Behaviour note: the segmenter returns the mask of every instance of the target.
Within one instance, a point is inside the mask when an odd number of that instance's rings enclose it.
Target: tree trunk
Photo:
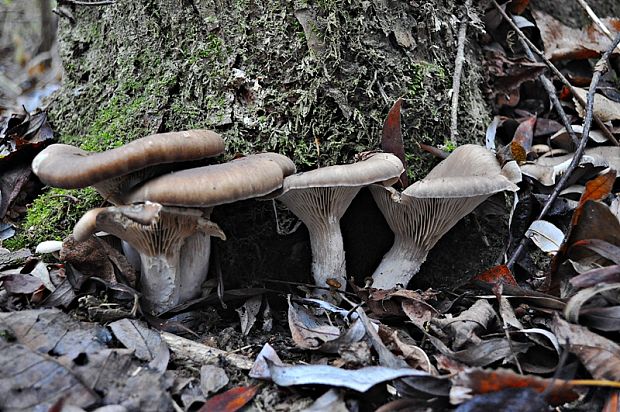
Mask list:
[[[52,107],[51,120],[62,141],[93,150],[102,150],[150,133],[193,128],[208,128],[220,132],[227,141],[227,157],[267,150],[288,154],[301,169],[347,162],[358,152],[380,148],[380,134],[387,111],[398,97],[405,97],[402,123],[411,180],[421,179],[437,160],[419,150],[418,142],[440,146],[449,139],[450,95],[458,26],[463,13],[459,4],[446,0],[412,2],[380,0],[319,1],[175,0],[118,0],[111,6],[73,6],[70,11],[76,21],[60,20],[59,44],[66,72],[63,90]],[[276,233],[272,203],[245,202],[216,208],[213,217],[228,234],[228,242],[214,241],[223,275],[241,279],[262,279],[265,274],[283,279],[310,281],[310,260],[307,233],[304,228],[285,238]],[[367,193],[354,203],[343,232],[349,270],[359,280],[370,275],[391,243],[390,232],[375,206],[367,201]],[[461,143],[482,141],[489,117],[479,85],[483,83],[476,50],[468,46],[461,90],[459,128]],[[476,37],[476,30],[470,27],[470,38]]]

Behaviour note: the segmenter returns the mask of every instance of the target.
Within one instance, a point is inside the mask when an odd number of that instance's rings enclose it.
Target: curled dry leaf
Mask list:
[[[506,369],[487,370],[476,368],[474,369],[468,369],[458,374],[453,381],[453,385],[467,388],[474,394],[481,394],[490,393],[510,388],[528,388],[539,393],[548,392],[546,398],[550,404],[556,406],[571,402],[577,399],[578,395],[573,389],[571,385],[559,380],[545,379],[530,375],[522,375]]]
[[[229,379],[226,373],[222,368],[212,365],[203,365],[200,370],[200,387],[202,392],[205,397],[207,397],[211,394],[217,392],[228,384]]]
[[[538,248],[547,253],[554,253],[558,251],[564,239],[564,233],[552,223],[544,220],[537,220],[532,223],[527,231],[526,230],[525,236],[531,239]]]
[[[568,345],[568,350],[577,356],[581,362],[592,375],[596,379],[604,379],[616,381],[620,380],[620,346],[616,343],[597,334],[590,331],[585,327],[568,323],[555,314],[552,325],[552,329],[561,345]]]
[[[290,301],[289,298],[288,320],[289,326],[293,340],[297,346],[303,349],[318,349],[324,343],[338,338],[341,334],[338,327],[325,323],[303,306]]]
[[[611,100],[604,96],[599,94],[595,94],[594,101],[593,112],[600,120],[604,122],[620,120],[620,103]],[[576,93],[585,101],[587,98],[588,91],[580,88],[575,88]],[[577,103],[575,105],[577,111],[583,119],[585,116],[585,111],[583,107]]]
[[[615,290],[620,290],[620,283],[610,283],[612,284],[602,283],[579,291],[573,296],[569,300],[564,310],[564,317],[570,322],[575,323],[579,323],[579,317],[582,306],[590,299],[598,294],[608,291]]]
[[[437,318],[431,320],[431,324],[442,334],[448,333],[454,338],[453,345],[454,350],[460,348],[469,342],[476,344],[480,343],[480,339],[475,333],[485,329],[490,322],[495,318],[495,312],[492,306],[484,299],[480,299],[473,304],[470,308],[464,311],[458,317],[441,319]]]

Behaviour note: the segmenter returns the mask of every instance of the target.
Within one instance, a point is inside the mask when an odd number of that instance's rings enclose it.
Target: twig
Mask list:
[[[595,13],[586,2],[585,0],[576,0],[582,7],[593,21],[606,36],[611,40],[613,40],[613,36],[612,34],[604,23]],[[620,51],[620,46],[616,48]]]
[[[464,60],[464,51],[468,21],[467,15],[472,3],[472,0],[466,0],[462,20],[459,28],[457,50],[455,61],[455,65],[452,88],[451,117],[450,137],[451,143],[455,145],[457,144],[458,131],[458,115],[459,99],[462,71]]]
[[[110,5],[115,4],[115,0],[99,0],[91,1],[69,0],[58,0],[58,3],[61,4],[79,5],[84,6],[97,6]]]
[[[577,149],[569,166],[559,182],[555,186],[553,191],[547,200],[537,220],[543,219],[552,206],[553,203],[563,189],[582,158],[588,140],[593,118],[594,95],[602,74],[608,70],[608,60],[612,52],[620,43],[620,32],[610,47],[603,55],[596,65],[588,91],[586,109],[581,140]],[[519,257],[523,252],[527,243],[528,238],[524,237],[506,265],[511,268]]]
[[[224,359],[234,366],[240,369],[247,370],[251,369],[253,361],[245,356],[234,353],[224,351],[220,349],[211,347],[167,332],[160,332],[162,338],[167,344],[177,358],[190,362],[196,365],[202,365],[208,363],[213,363],[218,361]]]
[[[526,42],[530,49],[532,51],[539,56],[542,60],[558,78],[571,92],[576,101],[585,109],[586,107],[586,103],[576,91],[576,90],[566,78],[552,62],[546,57],[542,51],[538,49],[513,21],[508,15],[499,5],[496,0],[492,0],[492,2],[499,12],[521,39]],[[620,146],[620,145],[615,137],[598,117],[599,116],[594,115],[594,120],[601,131],[609,141],[616,146]]]

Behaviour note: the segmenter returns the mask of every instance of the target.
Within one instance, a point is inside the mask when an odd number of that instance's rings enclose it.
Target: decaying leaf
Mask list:
[[[318,349],[324,343],[335,339],[340,336],[340,330],[338,327],[325,323],[303,306],[289,301],[288,319],[291,335],[296,345],[303,349]]]
[[[227,385],[229,381],[229,379],[226,373],[222,368],[212,365],[203,365],[200,370],[200,387],[203,394],[206,397],[213,393],[216,393]]]
[[[344,401],[344,396],[343,392],[336,389],[330,389],[322,395],[311,405],[307,408],[303,409],[301,412],[350,412],[346,405]]]
[[[551,16],[543,12],[534,10],[533,14],[542,37],[546,56],[552,61],[557,60],[587,59],[597,57],[609,48],[611,40],[594,24],[584,29],[573,29],[563,24],[558,20]],[[611,18],[606,18],[602,20],[612,33],[612,37],[616,36],[615,32],[620,32],[620,20]]]
[[[546,398],[551,405],[561,405],[576,400],[579,396],[573,389],[571,385],[559,380],[544,379],[531,375],[522,375],[506,369],[487,370],[475,368],[476,369],[468,369],[458,374],[454,381],[454,385],[466,388],[470,390],[472,394],[483,394],[495,392],[505,389],[512,388],[528,388],[538,393],[548,392]]]
[[[161,336],[158,332],[147,327],[144,323],[134,319],[122,319],[108,324],[115,336],[126,347],[135,351],[135,356],[140,359],[151,362],[150,367],[163,373],[166,370],[170,356],[167,344],[162,340]]]
[[[480,339],[476,334],[479,330],[484,330],[487,326],[495,317],[495,312],[491,305],[484,299],[480,299],[473,304],[470,308],[464,311],[458,317],[441,319],[437,318],[433,319],[430,323],[441,333],[445,334],[447,333],[454,338],[452,347],[457,350],[469,342],[476,344],[480,343]]]
[[[620,380],[620,346],[614,342],[588,330],[588,329],[582,326],[571,324],[562,319],[556,314],[553,319],[552,330],[555,334],[562,345],[568,345],[568,350],[576,355],[584,366],[592,375],[595,379],[604,379],[616,381]]]
[[[326,365],[307,365],[285,366],[277,365],[273,364],[268,361],[272,379],[277,385],[282,386],[311,385],[309,384],[322,385],[326,385],[351,389],[360,392],[365,392],[375,385],[398,378],[408,376],[431,376],[425,372],[420,371],[410,368],[392,368],[381,366],[372,366],[354,370],[348,370]]]
[[[400,97],[392,106],[384,123],[383,128],[381,144],[381,148],[384,152],[391,153],[397,156],[401,161],[405,170],[399,178],[402,188],[406,188],[408,185],[408,180],[406,171],[407,167],[403,140],[401,130],[401,106],[403,101]]]
[[[257,316],[260,311],[261,306],[262,302],[262,295],[258,295],[252,297],[245,302],[243,306],[237,309],[236,310],[239,315],[240,320],[241,324],[241,330],[244,335],[248,334],[255,323]]]
[[[206,403],[200,408],[198,412],[234,412],[240,409],[248,403],[257,394],[259,387],[258,385],[254,386],[246,386],[234,388],[208,399]]]
[[[617,120],[620,120],[620,103],[611,100],[600,94],[595,94],[594,99],[593,113],[602,121],[605,122]],[[587,90],[579,88],[575,88],[576,93],[585,101],[587,98]],[[585,109],[580,105],[576,103],[575,107],[580,116],[583,118],[585,117]]]

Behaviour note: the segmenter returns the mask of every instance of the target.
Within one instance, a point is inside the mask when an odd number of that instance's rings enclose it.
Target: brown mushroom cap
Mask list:
[[[373,153],[364,160],[353,164],[329,166],[293,175],[286,178],[283,185],[282,192],[285,193],[291,190],[324,187],[345,187],[364,186],[378,182],[390,181],[398,178],[404,169],[401,161],[394,155],[387,153]]]
[[[43,183],[60,188],[83,188],[106,180],[125,175],[156,165],[202,159],[220,154],[224,149],[224,141],[218,134],[207,130],[190,130],[186,131],[157,134],[135,140],[121,147],[98,153],[87,152],[76,147],[62,144],[55,144],[48,147],[36,156],[32,164],[32,169]]]
[[[262,153],[234,160],[227,163],[184,170],[157,177],[141,184],[123,197],[125,203],[137,203],[147,201],[157,202],[166,205],[192,207],[209,207],[266,195],[281,187],[283,179],[286,175],[295,172],[294,163],[285,156],[274,153]]]

